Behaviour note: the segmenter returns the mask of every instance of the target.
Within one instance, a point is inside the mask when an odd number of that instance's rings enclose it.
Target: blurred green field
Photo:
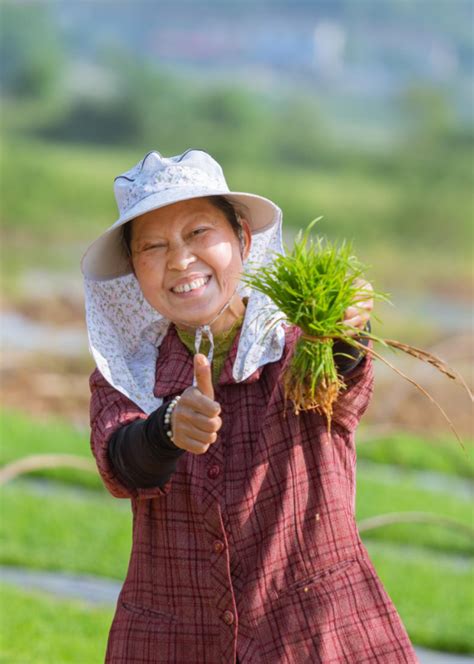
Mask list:
[[[0,587],[2,600],[9,611],[2,611],[2,629],[0,633],[0,662],[7,664],[97,664],[103,662],[107,636],[113,613],[112,607],[93,607],[77,601],[66,601],[36,592],[27,592],[2,583]]]
[[[131,514],[129,501],[110,498],[95,475],[66,469],[46,470],[16,479],[2,488],[1,564],[35,569],[101,575],[109,579],[123,580],[127,567],[131,543]],[[460,652],[474,652],[474,636],[471,628],[472,584],[474,570],[472,541],[465,534],[447,527],[416,523],[393,525],[363,533],[363,539],[386,588],[394,601],[414,642],[425,647]],[[357,518],[359,522],[374,515],[393,512],[420,511],[451,518],[467,527],[473,525],[472,492],[451,490],[458,476],[464,489],[472,476],[472,466],[462,450],[451,440],[434,444],[424,439],[406,435],[392,435],[389,440],[365,442],[360,431],[357,503]],[[2,465],[27,454],[50,453],[70,453],[90,458],[88,435],[59,420],[39,425],[25,414],[3,412],[0,420]],[[91,654],[104,647],[111,611],[99,612],[99,627],[88,632],[90,623],[87,611],[77,608],[78,634],[87,634]],[[40,661],[47,647],[60,653],[64,643],[62,630],[55,638],[52,628],[36,638],[33,650],[39,654],[32,661]],[[31,626],[32,631],[41,625],[42,616],[62,602],[38,597],[38,614]],[[429,471],[438,483],[428,487],[419,482],[413,463],[421,471]],[[12,590],[15,609],[20,617],[26,599],[21,591]],[[14,652],[17,635],[14,629],[6,638],[6,652]],[[20,619],[13,612],[9,619],[13,625]],[[466,441],[470,455],[474,441]],[[390,475],[398,472],[396,482]],[[64,658],[61,662],[80,661]]]
[[[17,481],[3,488],[2,502],[4,514],[0,524],[1,550],[0,559],[5,564],[23,566],[39,569],[70,571],[101,575],[117,579],[124,579],[131,546],[131,513],[129,501],[114,500],[109,496],[90,492],[78,494],[66,489],[49,493],[41,488]]]
[[[364,424],[362,422],[358,433],[358,460],[370,460],[378,463],[404,467],[410,469],[430,470],[445,474],[474,479],[474,441],[467,439],[464,450],[452,437],[434,439],[421,437],[405,432],[399,432],[395,435],[381,435],[375,439],[365,440]]]
[[[70,424],[59,419],[52,419],[46,423],[40,423],[31,419],[25,414],[18,411],[0,411],[0,432],[1,436],[0,455],[0,465],[2,466],[14,460],[30,454],[47,454],[56,453],[77,455],[84,458],[92,459],[89,442],[89,435],[87,431],[74,429]],[[59,482],[102,490],[102,483],[98,475],[69,468],[61,468],[36,471],[32,476],[46,477]]]
[[[474,566],[471,559],[459,561],[449,556],[440,556],[428,551],[419,549],[409,550],[395,544],[368,542],[367,548],[376,569],[385,587],[397,608],[412,640],[415,644],[436,650],[463,653],[474,653],[474,637],[472,629],[472,591],[474,579]]]
[[[324,215],[317,232],[328,237],[353,239],[356,251],[362,260],[372,266],[370,276],[385,288],[410,286],[410,290],[432,288],[451,284],[463,290],[470,283],[471,263],[471,220],[472,197],[466,164],[460,168],[465,177],[445,177],[433,188],[429,181],[407,185],[404,167],[395,158],[391,169],[377,168],[377,157],[362,155],[356,164],[343,158],[330,168],[277,164],[273,162],[240,162],[238,156],[224,165],[230,187],[242,191],[253,191],[275,200],[284,210],[284,226],[288,236],[317,216]],[[18,289],[18,278],[27,271],[45,269],[78,274],[81,252],[98,232],[108,227],[117,218],[112,189],[113,179],[118,173],[129,168],[143,156],[141,151],[120,147],[56,143],[12,133],[10,138],[1,137],[0,182],[2,228],[2,276],[5,288],[12,297]]]
[[[416,473],[408,470],[387,481],[386,467],[374,465],[366,466],[360,464],[357,476],[357,506],[356,515],[359,522],[363,519],[381,514],[416,511],[450,518],[469,527],[473,527],[473,511],[469,493],[456,495],[450,492],[449,486],[443,487],[440,481],[439,486],[429,490],[418,483]],[[404,543],[408,545],[415,545],[425,549],[463,554],[474,554],[474,543],[465,533],[454,531],[441,524],[434,525],[421,523],[416,523],[391,525],[364,533],[364,540],[375,540]]]

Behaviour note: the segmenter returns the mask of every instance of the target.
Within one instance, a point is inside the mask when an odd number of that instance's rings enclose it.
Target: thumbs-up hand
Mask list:
[[[206,357],[202,354],[196,354],[194,357],[194,371],[197,387],[203,395],[207,396],[209,399],[214,400],[214,390],[212,380],[211,367]]]
[[[214,391],[210,364],[205,356],[197,353],[194,357],[194,369],[196,385],[185,390],[173,411],[171,421],[174,445],[195,454],[202,454],[206,452],[211,444],[217,440],[217,433],[223,424],[219,414],[221,409],[218,403],[214,401]]]

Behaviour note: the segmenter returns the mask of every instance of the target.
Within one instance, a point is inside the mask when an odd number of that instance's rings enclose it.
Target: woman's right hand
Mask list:
[[[187,388],[182,394],[180,399],[173,410],[171,418],[173,441],[176,446],[195,454],[204,454],[212,444],[217,440],[217,433],[223,424],[219,414],[221,409],[219,404],[214,401],[214,391],[212,383],[211,367],[206,357],[198,353],[194,357],[194,370],[197,386]]]

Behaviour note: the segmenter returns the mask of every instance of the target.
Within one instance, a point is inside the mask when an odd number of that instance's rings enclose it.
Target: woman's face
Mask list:
[[[239,281],[243,265],[239,240],[225,214],[203,197],[173,204],[146,214],[134,220],[131,242],[133,269],[145,298],[155,310],[181,327],[194,327],[211,322],[226,303],[232,299],[231,307],[220,316],[212,327],[214,333],[228,329],[235,322],[236,313],[242,305],[240,297],[234,293]],[[251,242],[251,235],[247,222],[242,222],[245,240],[243,258],[247,257]]]

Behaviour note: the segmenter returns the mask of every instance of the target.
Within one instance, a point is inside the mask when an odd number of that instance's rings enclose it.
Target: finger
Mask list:
[[[199,454],[197,455],[204,454],[209,449],[209,445],[204,444],[189,437],[183,437],[180,441],[179,447],[185,450],[194,454]]]
[[[211,433],[219,431],[222,425],[222,421],[219,416],[211,417],[207,417],[196,412],[187,410],[182,413],[183,420],[190,423],[194,427],[204,432]]]
[[[197,388],[206,396],[211,399],[214,399],[214,390],[212,380],[211,367],[206,357],[202,354],[199,353],[194,356],[194,371]]]
[[[355,307],[362,307],[373,306],[374,301],[373,297],[365,297],[364,299],[360,298],[361,299],[354,300],[350,308]]]
[[[371,283],[365,279],[360,277],[356,278],[353,282],[354,285],[357,286],[359,291],[367,292],[371,292],[373,291],[373,287]]]
[[[179,402],[180,412],[186,412],[188,418],[193,416],[193,414],[200,414],[208,418],[213,418],[219,415],[221,409],[219,404],[201,393],[197,387],[191,387],[184,392]]]
[[[344,322],[350,321],[351,319],[360,318],[364,320],[369,320],[373,307],[369,306],[363,306],[358,308],[351,307],[346,310],[344,314]]]
[[[357,307],[353,306],[350,306],[345,310],[344,315],[345,319],[349,319],[358,315],[358,311]]]
[[[346,335],[350,337],[354,337],[360,335],[361,331],[362,331],[363,327],[359,325],[348,325],[350,326],[346,327],[344,331]]]
[[[373,302],[373,297],[374,289],[371,283],[363,279],[359,278],[354,281],[354,285],[358,286],[355,295],[355,301],[359,304],[367,302]]]
[[[217,439],[217,432],[206,432],[191,426],[184,423],[179,427],[179,436],[192,440],[208,445],[215,443]]]
[[[353,327],[358,327],[356,328],[363,327],[363,324],[364,326],[363,319],[359,316],[357,316],[350,319],[344,320],[344,324]]]
[[[365,310],[363,309],[368,309],[372,310],[374,305],[374,300],[372,299],[368,299],[370,300],[365,300],[359,303],[358,306],[360,309]]]
[[[373,297],[366,297],[365,295],[363,300],[362,297],[361,297],[354,299],[352,303],[347,309],[373,307],[374,299]]]
[[[347,327],[345,331],[350,336],[354,336],[359,334],[365,330],[369,317],[365,316],[360,317],[356,317],[343,322]]]

